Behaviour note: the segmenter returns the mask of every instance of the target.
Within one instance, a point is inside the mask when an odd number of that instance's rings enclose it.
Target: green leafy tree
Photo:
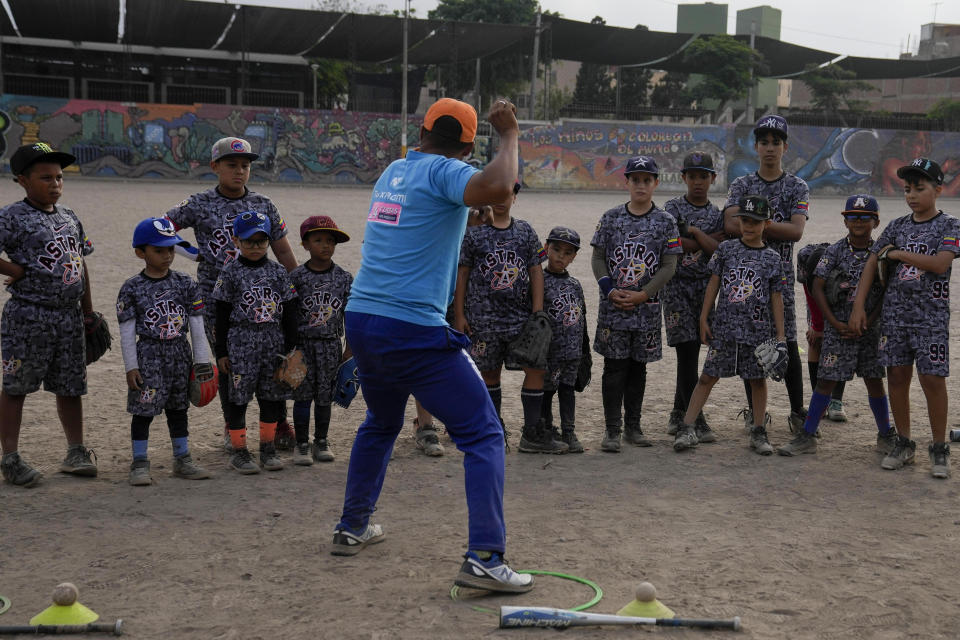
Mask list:
[[[345,97],[349,90],[349,80],[348,73],[351,68],[350,62],[328,59],[316,59],[311,61],[311,65],[316,64],[317,68],[313,70],[317,78],[317,98],[318,108],[325,109],[332,109],[342,105],[346,102]]]
[[[943,98],[935,103],[931,108],[927,115],[928,118],[933,119],[943,120],[947,128],[953,130],[960,130],[960,100],[955,100],[948,98]]]
[[[582,63],[577,74],[575,87],[572,98],[574,102],[588,104],[613,104],[615,95],[612,83],[613,79],[608,65],[592,63]],[[589,23],[596,25],[606,25],[605,20],[601,16],[596,16]]]
[[[838,116],[845,126],[846,124],[842,109],[854,114],[862,112],[866,109],[867,101],[854,99],[850,95],[855,91],[872,91],[877,89],[868,82],[856,79],[856,74],[837,65],[831,65],[824,67],[811,63],[805,67],[805,72],[799,79],[811,90],[813,108]]]
[[[537,104],[535,115],[536,119],[549,121],[553,122],[559,119],[562,109],[573,101],[573,93],[568,89],[563,88],[551,87],[549,91],[549,99],[547,104],[545,104],[545,90],[541,89],[538,93]]]
[[[693,100],[686,88],[688,78],[687,74],[675,72],[668,72],[663,77],[653,88],[650,97],[651,106],[663,109],[682,109],[689,108]]]
[[[704,80],[689,90],[691,97],[698,102],[708,99],[713,99],[720,102],[719,112],[725,107],[727,102],[744,98],[755,83],[756,76],[764,70],[762,54],[733,38],[724,34],[697,39],[684,51],[684,61],[692,67],[703,70]]]
[[[648,92],[651,73],[646,67],[624,67],[619,70],[620,93],[619,100],[621,109],[628,109],[647,106],[649,103]]]

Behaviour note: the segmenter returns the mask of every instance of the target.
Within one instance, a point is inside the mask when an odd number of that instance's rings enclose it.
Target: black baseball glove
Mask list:
[[[890,279],[892,279],[897,272],[901,263],[899,261],[893,260],[887,257],[890,251],[898,248],[894,244],[889,244],[882,248],[877,254],[877,259],[878,279],[882,286],[886,287]]]
[[[590,383],[592,375],[592,360],[589,337],[587,331],[583,332],[582,351],[574,387],[576,392],[583,392]]]
[[[547,369],[547,359],[552,338],[552,330],[549,316],[543,311],[537,311],[530,316],[524,325],[519,335],[511,342],[506,364],[506,368],[511,369],[529,368],[543,370]]]
[[[97,312],[92,311],[84,314],[84,320],[86,363],[88,365],[96,361],[103,356],[105,352],[111,348],[112,339],[108,325],[103,315]]]

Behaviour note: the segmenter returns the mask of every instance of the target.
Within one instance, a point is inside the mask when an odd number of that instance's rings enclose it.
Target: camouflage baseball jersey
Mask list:
[[[120,289],[117,300],[117,315],[119,324],[135,318],[137,335],[146,338],[161,340],[172,340],[185,337],[189,331],[188,316],[202,315],[204,303],[200,297],[197,283],[188,275],[181,272],[170,270],[166,277],[158,279],[149,277],[142,272],[126,280]],[[202,339],[199,335],[195,339]]]
[[[688,225],[696,227],[708,235],[717,232],[724,231],[724,218],[722,213],[716,206],[709,202],[702,206],[695,205],[689,202],[685,196],[680,196],[665,203],[664,210],[669,213],[678,221],[685,220]],[[694,252],[685,252],[678,261],[676,273],[671,282],[676,282],[676,278],[698,278],[709,279],[710,273],[706,266],[709,259],[701,250]]]
[[[550,316],[553,334],[549,355],[550,362],[577,360],[581,357],[582,340],[586,328],[585,315],[586,305],[582,288],[578,280],[567,273],[557,274],[544,270],[544,311]]]
[[[515,331],[523,324],[531,314],[532,306],[528,269],[545,261],[546,252],[532,227],[525,221],[513,218],[506,230],[487,225],[469,227],[466,231],[461,248],[459,265],[471,267],[467,288],[465,304],[465,314],[472,328],[483,333]]]
[[[617,289],[638,291],[651,280],[659,269],[662,255],[682,253],[675,218],[655,205],[644,215],[632,215],[625,204],[606,211],[600,219],[591,243],[605,252],[608,273]],[[627,311],[619,310],[605,297],[601,295],[598,317],[598,325],[609,329],[655,331],[659,332],[661,324],[661,308],[659,296],[655,296],[638,309]]]
[[[9,260],[23,267],[25,275],[7,288],[12,297],[47,307],[64,307],[74,305],[82,298],[84,290],[83,269],[83,257],[93,252],[93,245],[87,237],[79,220],[72,210],[55,204],[54,212],[43,211],[22,200],[0,209],[0,251],[6,252]]]
[[[240,254],[232,241],[233,221],[237,214],[246,211],[256,211],[267,215],[271,223],[271,242],[284,237],[287,233],[284,220],[271,200],[266,196],[247,190],[243,197],[235,199],[225,197],[215,187],[191,196],[166,213],[166,217],[171,220],[178,229],[193,228],[202,262],[198,265],[198,278],[202,285],[204,281],[215,282],[219,271],[227,263],[235,259]]]
[[[862,273],[870,254],[869,248],[857,249],[850,245],[848,239],[844,238],[828,247],[815,268],[813,275],[825,279],[835,270],[844,274],[844,280],[840,284],[846,295],[846,302],[841,308],[830,308],[834,315],[840,322],[846,322],[850,316]],[[877,286],[874,290],[866,305],[868,309],[873,309],[882,293]],[[812,280],[810,284],[812,290]]]
[[[949,326],[949,286],[952,267],[948,267],[944,275],[925,271],[901,262],[888,281],[881,314],[881,323],[886,333],[890,327],[911,328],[943,328]],[[922,222],[914,222],[912,214],[895,219],[889,223],[871,249],[876,252],[891,243],[898,249],[932,256],[943,250],[959,255],[960,220],[941,211],[935,218]]]
[[[804,180],[792,174],[784,172],[777,180],[768,182],[755,173],[737,178],[729,187],[728,198],[723,208],[737,206],[741,197],[748,195],[761,195],[766,197],[771,207],[773,222],[788,222],[794,216],[803,216],[809,218],[809,187]],[[796,340],[793,252],[794,243],[790,241],[774,240],[766,240],[769,247],[780,255],[787,286],[783,290],[786,336],[791,342]]]
[[[711,327],[714,339],[726,342],[735,342],[748,345],[756,345],[775,335],[775,329],[771,307],[771,293],[782,292],[787,283],[778,254],[768,247],[755,248],[747,246],[739,238],[721,242],[708,263],[711,273],[720,277],[720,285],[713,323]]]
[[[344,322],[343,313],[353,279],[352,275],[335,264],[325,271],[315,271],[304,263],[288,274],[299,296],[299,320],[298,331],[300,336],[307,339],[340,338],[344,332]]]
[[[281,303],[297,298],[297,292],[286,271],[280,264],[265,257],[255,263],[245,259],[231,261],[224,266],[212,294],[212,299],[232,303],[230,326],[255,328],[259,325],[272,324],[279,326],[281,321]]]

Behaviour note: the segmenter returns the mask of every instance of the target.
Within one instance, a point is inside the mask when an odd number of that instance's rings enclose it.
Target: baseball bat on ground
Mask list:
[[[31,634],[35,635],[46,634],[69,634],[92,633],[111,633],[117,636],[122,635],[122,619],[118,619],[115,623],[92,623],[77,625],[22,625],[0,626],[0,635],[9,634]]]
[[[545,607],[500,606],[500,628],[537,627],[563,629],[574,626],[609,625],[648,625],[718,629],[730,629],[738,632],[741,627],[740,617],[725,619],[649,618],[592,613]]]

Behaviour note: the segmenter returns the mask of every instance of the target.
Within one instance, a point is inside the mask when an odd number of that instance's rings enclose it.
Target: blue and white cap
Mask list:
[[[269,237],[271,229],[270,219],[265,214],[254,211],[246,211],[238,214],[233,223],[234,235],[241,239],[246,239],[259,232],[263,232]]]
[[[179,236],[173,223],[168,218],[148,218],[137,224],[134,232],[132,246],[139,247],[146,245],[160,247],[166,247],[176,245],[189,247],[190,243]]]
[[[659,170],[656,162],[652,157],[640,155],[629,159],[626,164],[624,171],[625,176],[633,173],[642,172],[650,173],[655,176],[659,176]]]
[[[878,215],[879,208],[877,200],[872,196],[865,194],[854,194],[847,198],[845,206],[842,214],[853,213],[860,213]]]
[[[786,119],[778,115],[772,114],[761,117],[757,122],[754,128],[754,134],[758,134],[767,131],[772,131],[781,135],[785,141],[788,137],[788,127]]]

